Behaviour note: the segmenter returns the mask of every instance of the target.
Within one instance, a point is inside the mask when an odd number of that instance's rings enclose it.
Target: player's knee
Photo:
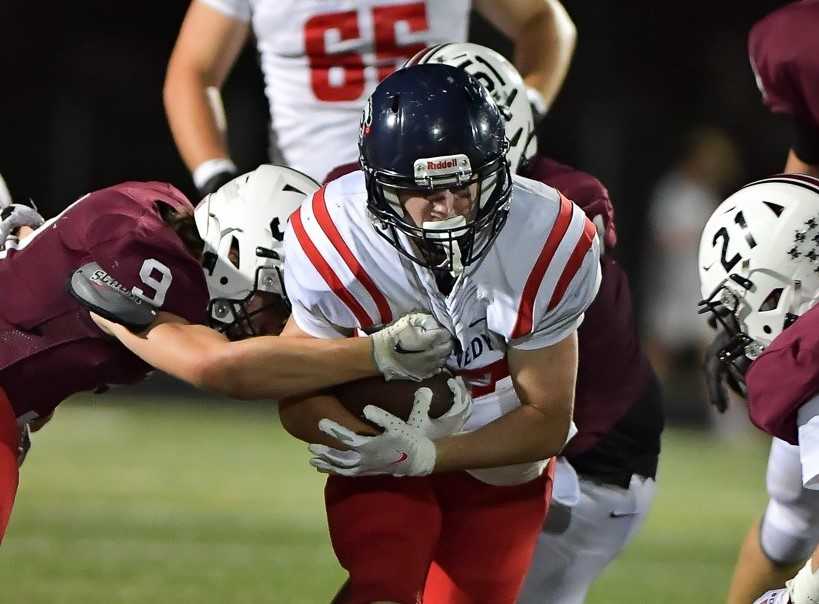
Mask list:
[[[816,523],[819,499],[797,499],[785,502],[772,499],[769,503],[760,526],[760,547],[767,558],[777,566],[788,566],[802,561],[808,558],[819,540],[819,527]]]
[[[374,577],[374,576],[351,578],[347,591],[343,600],[343,604],[415,604],[419,601],[423,585],[423,580],[417,581],[410,580],[406,577],[397,575]]]

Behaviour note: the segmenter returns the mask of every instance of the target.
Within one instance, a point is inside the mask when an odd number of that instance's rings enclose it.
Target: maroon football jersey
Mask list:
[[[802,405],[819,392],[819,306],[811,309],[780,334],[750,366],[746,375],[748,409],[752,422],[762,430],[792,444],[798,444],[797,429],[797,412]]]
[[[772,112],[784,114],[812,123],[815,127],[819,127],[819,0],[804,0],[797,2],[792,2],[773,12],[756,23],[750,32],[748,44],[750,60],[766,105]]]
[[[123,287],[165,311],[175,314],[193,323],[205,323],[208,294],[201,265],[184,247],[181,240],[159,215],[156,203],[165,203],[184,214],[194,210],[183,194],[169,184],[130,182],[87,194],[25,240],[21,249],[9,251],[0,262],[0,291],[6,292],[0,308],[0,385],[7,393],[17,416],[47,415],[65,398],[77,392],[97,389],[105,385],[134,383],[144,378],[151,368],[114,339],[102,333],[91,320],[88,313],[67,291],[67,283],[74,270],[89,262],[96,262]]]
[[[602,279],[598,295],[586,311],[584,320],[578,332],[579,346],[579,361],[575,400],[574,419],[579,431],[564,452],[569,459],[589,449],[613,429],[618,422],[645,394],[654,377],[653,371],[641,347],[633,315],[630,288],[626,274],[618,262],[608,252],[601,257]],[[602,220],[603,240],[608,251],[616,245],[614,210],[605,187],[591,175],[538,154],[532,161],[526,176],[556,188],[582,208],[589,218],[598,223]],[[657,446],[662,423],[651,420],[640,430],[650,442],[649,447]],[[655,409],[653,417],[661,417],[659,409]],[[659,407],[659,399],[653,403]]]

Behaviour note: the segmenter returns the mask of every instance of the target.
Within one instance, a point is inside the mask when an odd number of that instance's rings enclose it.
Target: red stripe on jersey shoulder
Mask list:
[[[526,281],[519,306],[515,325],[511,335],[512,338],[518,338],[532,331],[533,325],[533,312],[535,299],[543,278],[553,258],[560,243],[568,229],[571,222],[573,203],[560,193],[560,209],[556,220],[535,264]]]
[[[551,299],[547,308],[548,311],[552,310],[561,300],[569,284],[579,269],[585,256],[591,245],[597,233],[595,225],[584,215],[584,229],[558,280]]]
[[[362,328],[368,328],[373,326],[373,322],[367,312],[344,285],[335,273],[332,267],[328,264],[310,238],[302,222],[301,212],[297,210],[290,218],[296,238],[310,261],[333,292],[350,310],[356,318]]]
[[[358,261],[340,234],[328,212],[325,199],[325,187],[322,187],[313,197],[312,206],[314,214],[322,230],[355,277],[365,288],[378,308],[382,325],[392,322],[392,316],[391,309],[387,300],[366,271]]]

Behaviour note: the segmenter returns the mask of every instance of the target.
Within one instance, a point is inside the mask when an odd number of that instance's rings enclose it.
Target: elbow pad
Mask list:
[[[134,332],[142,332],[153,323],[157,315],[155,309],[128,290],[96,263],[92,262],[81,267],[72,274],[67,285],[68,291],[81,305],[106,319],[122,325]]]

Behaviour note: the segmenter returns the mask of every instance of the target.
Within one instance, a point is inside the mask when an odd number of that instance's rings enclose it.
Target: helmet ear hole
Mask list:
[[[231,239],[230,249],[228,256],[231,263],[238,269],[240,268],[240,247],[238,239],[234,235]]]
[[[776,288],[771,291],[760,306],[758,310],[761,312],[774,310],[778,307],[779,303],[783,290],[783,288]]]
[[[768,325],[764,325],[763,328],[763,332],[767,334],[771,334],[772,332],[772,330],[770,326]]]

